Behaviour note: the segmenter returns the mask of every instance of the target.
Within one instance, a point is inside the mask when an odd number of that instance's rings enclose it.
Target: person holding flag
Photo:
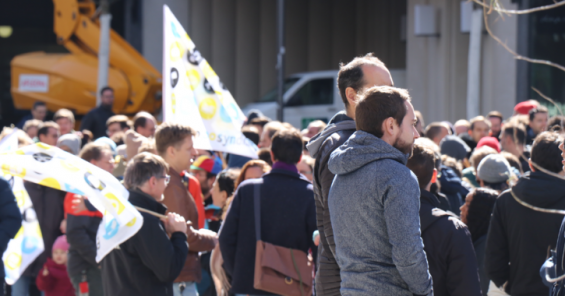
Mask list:
[[[108,296],[129,295],[149,296],[160,295],[173,296],[173,282],[179,275],[184,266],[188,253],[187,234],[186,236],[187,226],[185,219],[180,215],[173,213],[164,216],[167,209],[161,202],[170,177],[166,174],[169,168],[168,164],[159,156],[144,152],[134,157],[127,166],[124,179],[125,186],[129,191],[129,202],[133,205],[146,210],[141,213],[144,222],[140,230],[134,235],[109,253],[102,261],[102,272],[104,291],[104,295]],[[159,219],[154,214],[164,217]],[[147,210],[155,213],[150,215]]]
[[[22,217],[10,185],[7,181],[0,177],[0,249],[3,254],[6,249],[10,240],[15,237],[22,224]],[[3,262],[0,262],[0,275],[5,278]],[[0,296],[4,296],[4,281],[0,290]]]

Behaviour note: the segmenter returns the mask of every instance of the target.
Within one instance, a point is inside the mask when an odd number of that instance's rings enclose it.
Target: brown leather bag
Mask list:
[[[312,293],[312,263],[306,253],[300,250],[292,249],[274,245],[261,240],[260,184],[254,184],[254,203],[255,225],[256,236],[257,240],[256,245],[256,252],[254,278],[254,288],[276,294],[286,296],[310,296]]]

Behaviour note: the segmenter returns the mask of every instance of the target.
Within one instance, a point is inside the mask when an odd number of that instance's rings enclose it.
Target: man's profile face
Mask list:
[[[57,145],[57,141],[59,137],[59,132],[57,129],[53,128],[49,127],[51,128],[48,128],[48,133],[45,135],[40,135],[40,139],[39,137],[40,142],[53,146],[55,146]]]
[[[139,127],[137,131],[140,134],[148,138],[154,136],[156,129],[156,125],[154,121],[152,119],[148,118],[147,118],[145,122],[145,126],[143,127]]]
[[[491,124],[491,129],[494,134],[498,134],[500,131],[502,126],[502,122],[500,118],[498,117],[490,117],[489,120]]]
[[[414,113],[414,110],[412,104],[406,100],[405,105],[407,111],[400,126],[400,132],[393,146],[403,153],[406,154],[412,155],[413,148],[415,139],[420,137],[419,133],[416,128],[416,125],[418,120]]]
[[[110,124],[107,129],[107,134],[110,138],[116,133],[121,131],[121,127],[120,123],[116,122],[111,124]]]

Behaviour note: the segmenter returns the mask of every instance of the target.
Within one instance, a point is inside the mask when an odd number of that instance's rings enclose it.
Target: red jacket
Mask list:
[[[39,290],[45,292],[45,296],[74,296],[75,294],[74,289],[68,276],[67,271],[66,265],[60,265],[55,263],[51,258],[47,258],[47,262],[45,263],[44,268],[47,267],[48,271],[48,275],[43,277],[43,269],[40,270],[38,275],[36,279],[36,283]]]

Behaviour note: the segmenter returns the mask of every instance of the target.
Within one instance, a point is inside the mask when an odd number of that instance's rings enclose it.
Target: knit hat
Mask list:
[[[95,143],[106,144],[111,150],[114,157],[116,155],[117,147],[116,143],[114,141],[107,137],[102,137],[100,138],[99,138],[94,141]]]
[[[492,183],[499,183],[507,181],[511,176],[512,170],[508,162],[502,155],[498,154],[492,154],[485,157],[480,163],[478,167],[478,177],[485,182]]]
[[[444,137],[440,143],[441,154],[444,154],[454,158],[457,160],[462,160],[466,158],[471,149],[462,139],[457,136],[453,135],[448,135]]]
[[[65,134],[58,138],[57,145],[59,147],[63,146],[67,146],[71,150],[74,155],[78,155],[80,151],[80,146],[81,142],[78,136],[74,134]]]
[[[479,148],[483,146],[488,146],[494,149],[499,153],[501,152],[501,151],[498,139],[497,139],[494,137],[482,137],[477,144],[476,148]]]
[[[198,157],[191,166],[191,169],[196,169],[203,170],[207,172],[215,175],[222,171],[223,167],[223,165],[222,160],[218,157],[212,157],[203,155],[203,156]]]
[[[53,250],[58,249],[65,250],[63,251],[68,251],[69,247],[69,243],[67,241],[66,235],[60,235],[55,241],[53,245]]]
[[[538,105],[535,101],[529,100],[530,101],[525,101],[517,104],[514,108],[514,111],[518,114],[528,115],[530,110],[538,107]]]

